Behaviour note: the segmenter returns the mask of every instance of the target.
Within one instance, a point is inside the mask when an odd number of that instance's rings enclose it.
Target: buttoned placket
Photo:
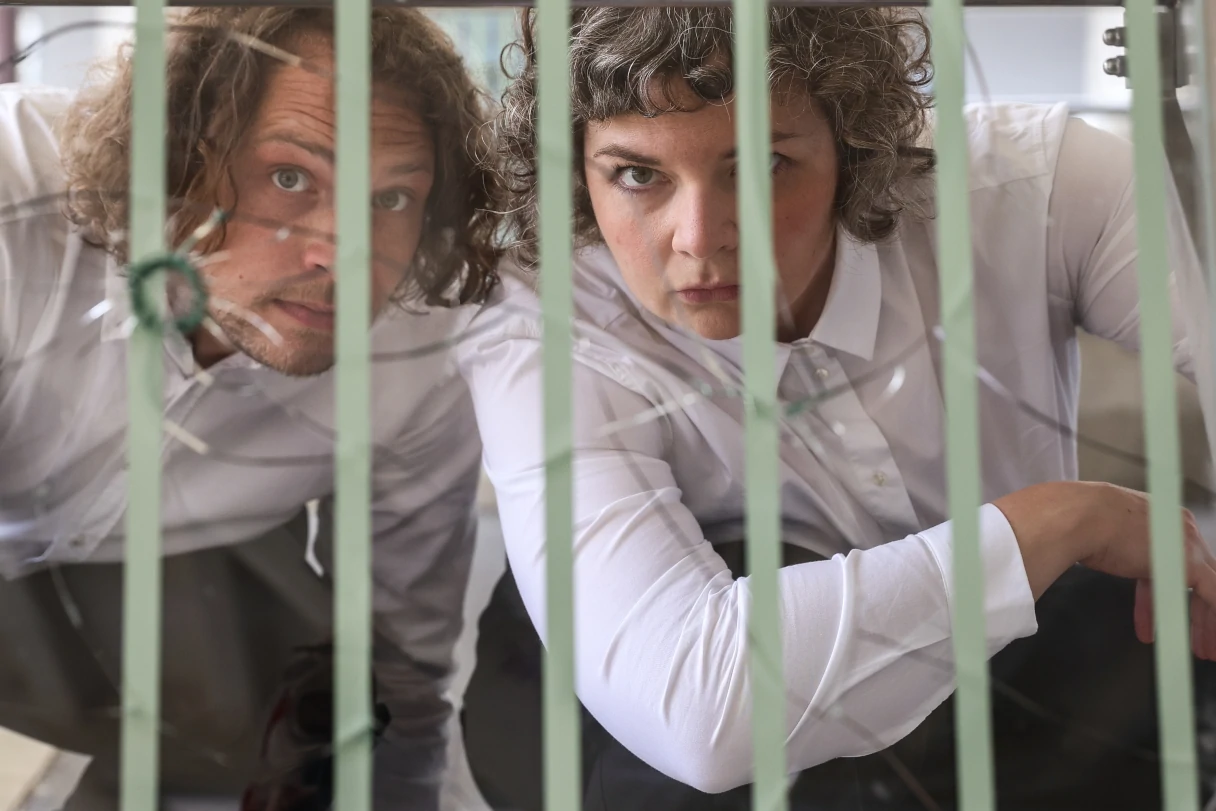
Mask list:
[[[865,410],[840,362],[831,351],[808,338],[794,343],[782,382],[783,401],[796,412],[786,420],[798,437],[847,488],[883,527],[914,527],[917,521],[911,500],[886,438]]]
[[[184,423],[205,395],[207,387],[196,372],[190,343],[178,333],[171,333],[165,337],[162,359],[163,371],[163,400],[162,417],[164,421],[180,425]],[[115,530],[114,526],[94,526],[69,538],[66,543],[53,543],[46,557],[75,563],[87,560],[107,536]],[[175,446],[180,446],[182,442],[166,431],[162,431],[160,461],[163,468]],[[127,488],[125,474],[110,485],[103,494],[104,499],[119,497],[126,503],[125,494],[117,494],[115,490]],[[222,370],[217,369],[213,374],[221,374]]]

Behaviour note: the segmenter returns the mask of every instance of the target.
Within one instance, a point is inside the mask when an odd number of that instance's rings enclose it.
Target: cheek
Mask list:
[[[619,231],[624,225],[610,198],[610,192],[603,180],[588,176],[587,181],[588,193],[594,219],[601,235],[611,248],[617,240]]]
[[[654,230],[657,212],[644,210],[640,201],[609,187],[602,179],[589,187],[593,211],[600,235],[621,266],[653,263],[657,259],[658,236]]]
[[[208,275],[215,281],[226,286],[238,285],[242,282],[258,278],[277,265],[272,261],[274,254],[284,251],[284,243],[276,239],[273,229],[255,226],[235,219],[226,225],[223,240],[215,246],[220,261],[207,264]]]
[[[774,202],[774,246],[783,280],[790,281],[789,275],[801,276],[808,265],[816,266],[820,258],[833,247],[836,223],[834,208],[834,184],[828,183],[813,189],[792,190]]]
[[[661,250],[661,235],[652,227],[657,218],[641,216],[638,207],[630,201],[617,199],[605,201],[605,205],[596,208],[596,221],[605,243],[619,266],[622,276],[632,292],[652,310],[658,312],[666,307],[666,296],[663,290],[664,254]]]
[[[416,214],[412,213],[406,216],[399,214],[383,214],[376,216],[373,228],[373,244],[376,291],[378,295],[387,296],[395,290],[410,267],[419,246],[423,229],[424,212],[420,209]]]

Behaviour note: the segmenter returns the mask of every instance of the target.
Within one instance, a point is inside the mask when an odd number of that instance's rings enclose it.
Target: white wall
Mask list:
[[[967,88],[969,100],[978,101],[987,99],[1045,103],[1064,101],[1080,111],[1125,111],[1130,98],[1123,79],[1107,76],[1102,70],[1102,62],[1120,51],[1102,44],[1102,30],[1122,24],[1123,11],[1118,8],[974,8],[966,10],[965,25],[971,48],[967,68]]]
[[[1121,23],[1122,10],[1115,8],[975,8],[966,11],[966,29],[973,48],[968,63],[968,92],[971,100],[996,99],[1042,102],[1062,100],[1086,110],[1125,109],[1129,96],[1122,80],[1104,75],[1101,62],[1118,51],[1101,44],[1101,30]],[[84,23],[96,26],[63,34],[41,48],[18,68],[18,81],[78,87],[90,62],[113,53],[118,44],[131,36],[132,9],[128,7],[99,7],[93,8],[28,6],[18,8],[19,47],[64,25]],[[501,49],[516,35],[516,9],[485,9],[433,9],[431,14],[458,44],[474,73],[497,97],[505,83],[498,66]]]
[[[128,7],[30,7],[18,7],[17,29],[18,49],[24,48],[40,37],[53,33],[53,38],[33,51],[30,57],[17,66],[17,81],[30,84],[42,84],[65,87],[79,87],[83,82],[88,68],[96,59],[114,54],[120,43],[131,38],[131,27],[134,18],[133,9]],[[56,33],[67,25],[81,27]]]

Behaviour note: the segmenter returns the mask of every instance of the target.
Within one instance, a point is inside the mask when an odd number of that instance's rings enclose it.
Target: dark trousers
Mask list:
[[[294,524],[258,540],[166,558],[163,562],[162,704],[159,779],[164,794],[213,796],[228,802],[239,799],[242,811],[326,811],[332,801],[332,591],[304,564],[302,536]],[[120,563],[71,565],[0,583],[0,726],[94,758],[66,811],[112,811],[119,806],[123,571]],[[416,676],[385,648],[374,663],[373,696],[383,696],[386,682],[414,700],[394,703],[411,711],[392,716],[382,703],[376,702],[376,808],[432,811],[439,805],[437,782],[416,778],[444,748],[432,735],[450,713],[425,674]],[[318,546],[327,555],[328,532]],[[380,735],[392,726],[392,740]],[[426,688],[409,692],[415,682]]]
[[[1034,636],[1013,643],[991,659],[992,715],[997,803],[1001,811],[1074,811],[1088,809],[1151,811],[1162,806],[1153,649],[1135,640],[1132,627],[1133,583],[1075,567],[1050,589],[1036,607],[1041,630]],[[502,579],[481,622],[477,667],[466,695],[464,715],[466,747],[475,778],[490,805],[504,811],[542,810],[541,648],[509,572]],[[789,794],[790,811],[958,808],[953,698],[948,700],[901,742],[867,757],[838,759],[800,773]],[[674,781],[646,765],[613,738],[583,710],[583,811],[740,811],[751,808],[750,785],[713,796]],[[1196,719],[1201,733],[1216,727],[1216,670],[1211,663],[1195,661]],[[1201,776],[1211,778],[1216,762],[1200,734]],[[737,574],[742,572],[742,550],[722,555]],[[1210,793],[1204,780],[1203,799]]]

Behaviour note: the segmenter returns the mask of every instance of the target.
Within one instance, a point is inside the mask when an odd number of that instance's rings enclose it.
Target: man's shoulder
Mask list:
[[[466,305],[457,307],[404,303],[385,311],[376,321],[371,334],[372,352],[377,356],[391,355],[420,361],[443,358],[452,345],[467,330],[469,321],[475,313],[474,307]]]
[[[35,205],[38,200],[62,194],[64,186],[58,139],[58,127],[73,98],[71,91],[55,88],[15,85],[0,86],[0,208],[6,212],[2,219],[8,220],[20,215],[16,208]]]
[[[371,360],[376,381],[375,391],[377,400],[382,400],[405,417],[412,409],[421,407],[426,399],[459,380],[454,355],[455,349],[465,337],[473,310],[469,307],[424,306],[406,304],[383,314],[376,322],[371,333]]]
[[[1068,106],[1062,103],[1049,105],[1021,103],[977,103],[964,108],[970,156],[970,187],[973,191],[1031,178],[1047,176],[1052,174],[1069,115]]]
[[[594,245],[576,251],[572,259],[572,267],[556,268],[544,274],[572,273],[572,303],[574,320],[580,325],[606,328],[635,313],[637,308],[622,280],[614,260],[605,245]],[[541,270],[534,268],[522,268],[513,262],[505,262],[499,269],[501,282],[473,319],[469,329],[477,334],[492,333],[524,338],[540,338],[543,306],[540,290],[543,283]]]

